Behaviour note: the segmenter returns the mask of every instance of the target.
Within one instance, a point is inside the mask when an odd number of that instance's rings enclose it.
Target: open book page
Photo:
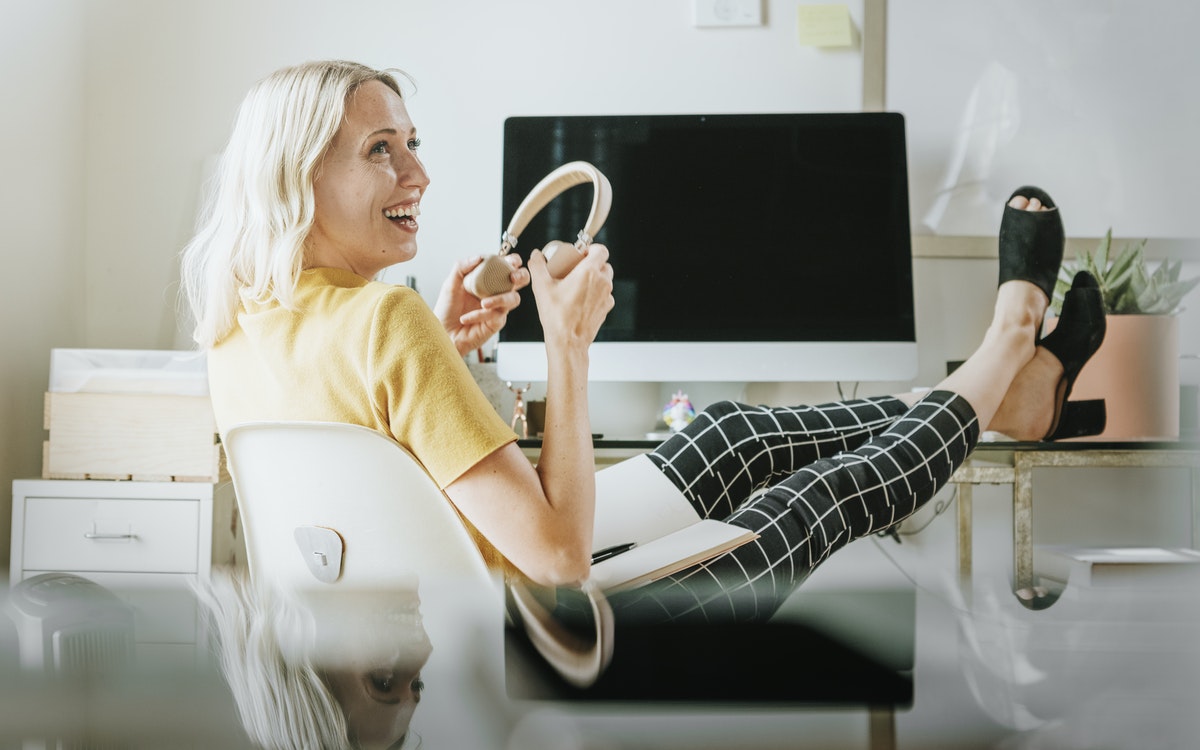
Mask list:
[[[668,478],[643,455],[632,458],[600,470],[596,475],[596,501],[593,552],[632,542],[640,545],[700,521],[698,513]]]
[[[656,539],[643,543],[625,552],[592,565],[590,580],[608,593],[638,586],[678,571],[732,549],[756,538],[757,534],[746,529],[718,521],[705,519]]]
[[[702,519],[692,506],[667,477],[644,456],[639,456],[601,470],[596,476],[597,490],[593,552],[633,543],[633,548],[595,564],[592,568],[591,581],[608,592],[645,583],[710,558],[757,537],[745,529],[714,520]]]

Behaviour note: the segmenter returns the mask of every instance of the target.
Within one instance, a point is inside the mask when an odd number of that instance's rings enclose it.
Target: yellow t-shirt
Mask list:
[[[419,295],[406,287],[368,281],[348,271],[324,268],[302,271],[295,297],[295,311],[274,304],[244,303],[234,330],[208,353],[210,395],[220,433],[239,422],[267,420],[303,420],[343,422],[369,427],[392,437],[412,453],[443,489],[489,454],[517,438],[515,432],[504,423],[478,387],[439,321]]]

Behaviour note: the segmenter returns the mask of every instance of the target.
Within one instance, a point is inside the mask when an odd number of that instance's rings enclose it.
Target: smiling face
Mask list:
[[[430,180],[416,152],[419,141],[401,97],[381,81],[367,81],[348,97],[345,118],[331,143],[314,180],[315,218],[307,240],[305,266],[343,268],[369,279],[388,266],[411,259],[417,252],[419,202]]]
[[[352,740],[365,750],[394,748],[406,737],[423,688],[419,672],[428,657],[428,650],[422,654],[409,654],[405,660],[352,669],[324,671],[323,677],[332,694],[343,710]]]
[[[313,618],[315,639],[310,655],[329,691],[342,709],[350,739],[365,750],[382,750],[396,747],[406,736],[422,692],[421,673],[434,649],[424,626],[420,611],[420,600],[414,588],[308,592],[304,597]]]

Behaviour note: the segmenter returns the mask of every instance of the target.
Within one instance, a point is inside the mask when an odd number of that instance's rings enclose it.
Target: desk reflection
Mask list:
[[[244,729],[252,741],[263,748],[356,747],[368,750],[421,747],[420,737],[410,726],[424,689],[422,672],[433,650],[420,610],[420,597],[415,587],[364,590],[342,589],[287,591],[252,584],[245,578],[219,575],[197,589],[214,629],[221,670],[231,690]]]
[[[517,716],[503,700],[501,610],[461,581],[424,581],[431,594],[406,581],[369,589],[322,587],[287,590],[252,584],[244,572],[218,571],[189,590],[110,590],[77,574],[47,574],[0,589],[0,748],[138,749],[207,748],[327,749],[504,748]],[[196,618],[195,642],[183,644],[146,643],[147,623],[166,611],[176,618]],[[425,682],[432,684],[433,700],[425,694]]]

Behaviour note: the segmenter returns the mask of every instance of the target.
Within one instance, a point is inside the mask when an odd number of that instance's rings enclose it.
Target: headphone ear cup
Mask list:
[[[574,244],[563,241],[553,240],[545,244],[543,253],[547,260],[547,268],[552,277],[562,279],[584,258],[584,253],[578,250]]]
[[[484,261],[466,276],[463,283],[466,290],[479,299],[509,291],[514,287],[511,279],[512,267],[505,261],[501,255],[493,254],[485,257]]]

